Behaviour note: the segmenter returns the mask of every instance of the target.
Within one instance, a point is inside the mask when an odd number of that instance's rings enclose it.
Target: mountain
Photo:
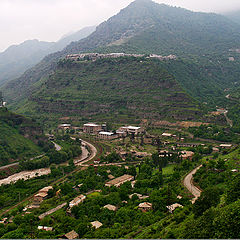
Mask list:
[[[239,73],[240,55],[234,50],[239,48],[240,32],[240,26],[223,16],[215,14],[199,13],[190,11],[180,8],[172,7],[162,4],[158,4],[149,0],[136,0],[116,15],[99,25],[93,33],[86,38],[70,44],[61,51],[47,56],[38,64],[33,68],[27,71],[19,78],[7,84],[3,89],[8,101],[13,103],[13,108],[22,98],[25,102],[27,97],[51,74],[56,70],[59,60],[69,54],[73,54],[81,52],[115,52],[138,53],[147,54],[151,53],[167,55],[172,54],[176,54],[179,60],[175,65],[167,66],[168,70],[188,93],[202,101],[210,99],[216,106],[214,96],[221,102],[225,98],[223,90],[227,86],[231,85],[239,79]],[[234,57],[234,61],[230,61],[228,57]],[[184,77],[186,71],[188,82]],[[197,88],[193,88],[196,84]]]
[[[66,46],[72,42],[78,41],[88,36],[95,31],[96,27],[94,26],[89,26],[91,27],[86,27],[80,30],[62,38],[51,47],[51,53],[63,50]]]
[[[49,53],[48,51],[51,46],[53,46],[54,43],[38,41],[39,40],[29,40],[17,45],[13,45],[0,54],[0,85],[8,81],[20,76],[24,71],[33,66],[37,63],[45,56]]]
[[[102,121],[118,116],[118,121],[149,119],[161,119],[190,120],[200,118],[204,115],[199,109],[199,105],[184,91],[176,80],[165,69],[160,66],[160,61],[143,58],[121,57],[123,58],[112,58],[100,59],[96,61],[86,61],[84,60],[75,62],[63,61],[58,64],[56,71],[43,81],[21,106],[19,111],[24,114],[29,114],[40,118],[42,115],[46,119],[55,121],[53,117],[62,116],[77,116],[83,119],[93,118]]]
[[[35,40],[29,40],[22,43],[18,45],[13,45],[0,54],[0,86],[9,81],[21,76],[26,70],[32,67],[36,64],[42,60],[42,58],[51,53],[55,52],[60,51],[70,43],[73,41],[77,41],[87,36],[92,33],[95,29],[95,27],[86,27],[79,31],[61,39],[57,43],[51,42],[46,42]]]

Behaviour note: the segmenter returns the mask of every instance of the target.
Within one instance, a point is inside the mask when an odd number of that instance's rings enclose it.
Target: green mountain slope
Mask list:
[[[38,146],[39,141],[41,141],[42,130],[36,123],[31,120],[19,115],[10,112],[5,109],[7,108],[0,108],[0,165],[4,165],[10,162],[26,157],[28,158],[37,156],[42,152],[42,148]]]
[[[51,115],[58,114],[66,116],[78,116],[84,118],[94,117],[103,120],[111,116],[118,116],[119,120],[122,118],[138,118],[159,119],[163,118],[189,120],[201,117],[202,114],[198,107],[196,102],[189,96],[185,92],[176,81],[161,65],[160,61],[156,61],[143,58],[124,57],[115,59],[102,59],[94,62],[90,61],[81,61],[77,62],[61,61],[58,66],[55,73],[50,75],[41,85],[37,86],[38,90],[29,97],[24,106],[24,103],[19,111],[26,114],[46,114]]]
[[[74,41],[78,41],[86,37],[92,33],[95,29],[95,27],[87,27],[82,29],[77,32],[63,38],[56,42],[46,42],[35,40],[29,40],[17,45],[10,46],[9,48],[0,54],[0,86],[7,82],[17,78],[21,76],[26,70],[32,67],[42,60],[42,58],[48,55],[48,54],[60,51],[69,44]]]
[[[189,59],[197,59],[194,68],[201,69],[202,65],[201,59],[208,55],[213,56],[213,66],[219,63],[214,57],[216,55],[229,57],[229,49],[235,49],[239,47],[240,31],[240,26],[223,16],[214,14],[197,13],[182,9],[155,3],[149,0],[137,0],[124,9],[119,13],[97,27],[96,31],[86,38],[67,46],[63,51],[52,54],[46,57],[37,65],[15,81],[11,82],[4,87],[5,94],[9,101],[15,102],[24,97],[32,91],[33,85],[47,75],[56,68],[58,60],[68,54],[83,52],[91,52],[95,51],[110,52],[118,52],[141,53],[145,54],[149,53],[162,54],[175,54],[179,57],[183,57]],[[215,91],[215,82],[209,77],[210,85],[206,87],[211,91]],[[219,78],[223,74],[219,73],[220,66],[215,74],[215,79]],[[229,75],[222,77],[223,82],[229,83]],[[200,98],[204,98],[204,92],[200,92]],[[191,76],[191,81],[195,83],[195,78]],[[188,67],[190,70],[192,66],[190,63]],[[199,78],[200,82],[203,79]],[[223,86],[221,84],[221,91]]]

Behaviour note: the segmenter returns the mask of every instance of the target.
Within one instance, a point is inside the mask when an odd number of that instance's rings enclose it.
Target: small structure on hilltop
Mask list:
[[[102,208],[105,208],[111,211],[116,211],[117,209],[117,207],[113,205],[109,204],[106,205]]]
[[[152,203],[146,202],[142,202],[144,203],[140,203],[138,206],[139,209],[143,212],[147,212],[151,210],[152,210]]]
[[[91,225],[96,229],[100,228],[103,224],[101,222],[97,221],[93,221],[92,223],[91,221]]]
[[[80,195],[72,200],[73,201],[69,202],[69,207],[71,208],[78,205],[83,202],[86,198],[86,196],[82,194]]]
[[[134,176],[128,175],[126,174],[122,176],[114,179],[110,181],[109,181],[104,185],[108,187],[114,186],[118,187],[122,185],[124,183],[128,181],[130,181],[134,180]]]
[[[64,239],[78,239],[79,238],[79,234],[73,230],[72,231],[62,236]]]
[[[84,133],[93,134],[98,134],[98,131],[99,133],[102,129],[102,126],[94,123],[87,123],[83,125],[83,131]]]
[[[174,203],[176,204],[173,204],[165,207],[170,211],[168,212],[173,213],[174,210],[179,207],[183,208],[184,207],[180,204],[178,203]]]

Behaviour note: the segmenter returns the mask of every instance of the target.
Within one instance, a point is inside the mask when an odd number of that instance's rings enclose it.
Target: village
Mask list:
[[[57,129],[62,129],[64,132],[73,129],[79,132],[80,136],[86,136],[95,139],[95,141],[101,142],[104,144],[110,145],[112,149],[110,150],[119,154],[122,160],[125,160],[129,153],[130,154],[138,159],[141,159],[147,157],[151,157],[154,151],[158,151],[160,157],[171,157],[172,155],[177,153],[178,157],[183,160],[187,159],[192,160],[194,156],[194,152],[193,149],[202,148],[207,150],[210,144],[212,153],[218,153],[224,149],[232,149],[235,145],[228,143],[217,143],[209,144],[208,142],[198,141],[194,141],[193,137],[186,136],[184,137],[180,134],[176,132],[175,134],[168,132],[162,131],[161,135],[157,137],[148,133],[144,127],[140,126],[130,126],[128,125],[120,127],[116,130],[111,131],[107,130],[107,126],[106,123],[102,124],[92,123],[85,123],[82,128],[77,128],[70,125],[72,124],[60,124]],[[155,146],[154,150],[147,147],[143,147],[140,145],[151,145]],[[93,162],[96,164],[100,164],[100,159],[97,159]],[[106,152],[105,156],[109,155],[112,152]],[[130,148],[126,148],[126,145],[130,145]]]
[[[153,58],[157,59],[161,61],[166,60],[176,60],[177,58],[177,56],[173,55],[164,56],[153,54],[148,55],[140,54],[135,54],[117,53],[102,54],[98,53],[83,53],[81,54],[71,54],[66,56],[66,60],[67,59],[75,61],[86,60],[96,61],[97,59],[112,58],[127,57],[144,58],[149,59]]]
[[[82,142],[82,148],[88,150],[88,154],[83,158],[74,161],[77,172],[66,176],[63,181],[54,183],[42,188],[27,201],[23,203],[18,213],[23,218],[30,216],[36,216],[35,226],[41,237],[49,235],[64,239],[77,239],[83,237],[75,227],[59,230],[56,224],[52,224],[51,219],[57,219],[59,214],[64,218],[70,218],[78,221],[79,215],[87,219],[85,232],[91,233],[108,227],[110,223],[105,218],[108,214],[116,216],[127,209],[131,209],[134,213],[146,217],[148,213],[154,218],[156,211],[161,211],[167,216],[173,214],[177,210],[186,209],[200,197],[201,190],[193,184],[193,171],[189,173],[190,169],[199,169],[199,154],[208,161],[208,155],[216,156],[225,152],[231,152],[236,146],[231,143],[200,141],[185,133],[170,129],[152,130],[143,125],[119,125],[109,127],[107,123],[88,122],[82,124],[82,127],[76,127],[70,123],[60,123],[54,133],[49,135],[49,140],[54,142],[61,148],[65,144],[63,140],[58,139],[57,134],[70,136],[74,141],[79,138]],[[156,202],[154,195],[155,191],[164,191],[168,192],[168,197]],[[11,214],[1,220],[5,227],[15,221]],[[93,213],[84,212],[85,206],[93,206],[97,204],[97,210]],[[171,179],[175,179],[177,187],[169,187],[168,183]],[[93,150],[89,148],[90,144],[97,147],[95,154],[91,155]],[[185,177],[181,180],[173,174],[176,172]],[[238,169],[230,169],[231,174],[238,174]],[[225,163],[230,160],[226,156]],[[44,179],[49,176],[39,176]],[[212,171],[219,172],[217,168]]]

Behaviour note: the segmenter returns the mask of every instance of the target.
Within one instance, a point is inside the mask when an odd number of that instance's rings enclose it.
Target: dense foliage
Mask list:
[[[25,158],[29,158],[38,155],[45,150],[49,149],[49,145],[47,142],[47,140],[43,134],[42,130],[38,124],[32,120],[16,114],[11,113],[5,108],[0,108],[0,164],[3,165],[7,164],[11,159],[14,160]]]

